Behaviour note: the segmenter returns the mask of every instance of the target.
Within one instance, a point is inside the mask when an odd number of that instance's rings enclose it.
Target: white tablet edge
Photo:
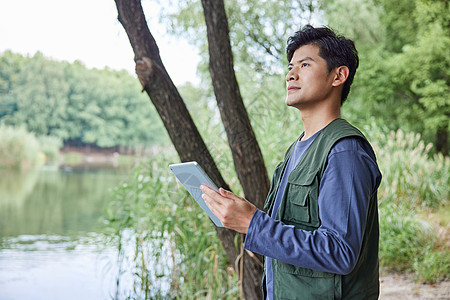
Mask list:
[[[203,193],[200,189],[200,184],[205,184],[213,189],[218,193],[218,188],[201,167],[196,161],[174,164],[169,165],[169,167],[178,180],[188,191],[215,224],[216,226],[220,227],[224,227],[220,221],[211,211],[206,204],[204,200],[201,196]],[[186,170],[187,173],[191,173],[192,168],[195,168],[202,177],[200,178],[196,177],[200,183],[198,186],[188,185],[181,181],[177,174],[174,170],[180,171],[181,170]]]

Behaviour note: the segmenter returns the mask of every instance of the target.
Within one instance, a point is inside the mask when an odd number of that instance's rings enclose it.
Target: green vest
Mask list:
[[[366,224],[361,251],[356,266],[350,274],[346,275],[333,274],[295,266],[273,259],[273,287],[274,299],[300,299],[304,300],[335,299],[378,299],[379,291],[379,276],[378,253],[379,228],[378,219],[377,197],[376,193],[370,199]],[[325,127],[315,139],[298,164],[288,177],[287,183],[276,218],[286,224],[295,226],[295,228],[310,231],[316,230],[322,224],[319,218],[318,195],[320,182],[326,167],[329,153],[336,142],[343,138],[352,136],[366,139],[362,133],[343,119],[336,119]],[[293,149],[294,143],[290,147],[286,153],[285,158],[275,169],[269,192],[265,204],[264,209],[271,212],[284,169]],[[264,279],[263,288],[265,289]]]

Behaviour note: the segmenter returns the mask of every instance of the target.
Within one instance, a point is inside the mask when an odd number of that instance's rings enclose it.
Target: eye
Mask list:
[[[309,64],[305,62],[304,61],[301,65],[301,67],[305,67],[309,66]]]

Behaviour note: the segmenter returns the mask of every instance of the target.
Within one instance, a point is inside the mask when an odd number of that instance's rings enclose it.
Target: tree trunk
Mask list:
[[[144,90],[146,91],[160,116],[182,162],[196,160],[219,186],[229,189],[201,137],[182,99],[162,63],[157,45],[148,28],[142,8],[140,0],[115,0],[119,15],[118,19],[125,29],[135,54],[136,72]],[[233,96],[238,95],[240,100],[237,84],[227,92],[232,95],[231,100],[223,99],[223,89],[214,87],[216,93],[222,93],[217,99],[228,136],[233,155],[237,173],[245,192],[245,196],[259,207],[261,207],[268,190],[268,179],[260,151],[254,152],[256,141],[241,100],[236,102]],[[260,278],[262,271],[260,259],[255,257],[251,258],[246,254],[244,258],[244,275],[242,283],[246,299],[257,299],[260,295]],[[231,263],[234,263],[240,254],[236,249],[234,243],[235,232],[227,229],[215,228]],[[235,82],[230,49],[231,68],[227,72],[231,71]],[[228,37],[228,26],[225,22],[228,47],[230,47]],[[221,80],[215,76],[212,81]],[[228,127],[232,128],[229,134]]]
[[[216,98],[233,157],[236,171],[245,194],[245,198],[261,208],[262,207],[269,188],[269,181],[263,158],[244,105],[241,97],[233,66],[233,57],[229,37],[228,25],[223,0],[202,0],[207,28],[210,62],[209,68]]]
[[[233,58],[229,36],[229,29],[223,0],[202,0],[206,24],[210,58],[209,65],[214,91],[232,154],[236,171],[240,182],[244,190],[245,198],[253,203],[261,209],[269,188],[269,181],[263,158],[240,93],[234,70]],[[262,269],[245,251],[244,262],[244,280],[243,287],[246,298],[251,299],[261,298],[260,284]],[[262,257],[256,256],[261,261]]]
[[[448,129],[445,125],[440,127],[439,127],[436,133],[435,140],[436,151],[441,153],[446,156],[450,155],[449,154],[448,143],[448,138],[449,132],[448,134]]]

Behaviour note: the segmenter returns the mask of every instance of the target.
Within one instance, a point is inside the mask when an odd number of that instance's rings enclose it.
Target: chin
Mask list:
[[[296,101],[291,101],[287,99],[285,102],[286,105],[289,106],[293,107],[297,107],[300,103],[299,103]]]

